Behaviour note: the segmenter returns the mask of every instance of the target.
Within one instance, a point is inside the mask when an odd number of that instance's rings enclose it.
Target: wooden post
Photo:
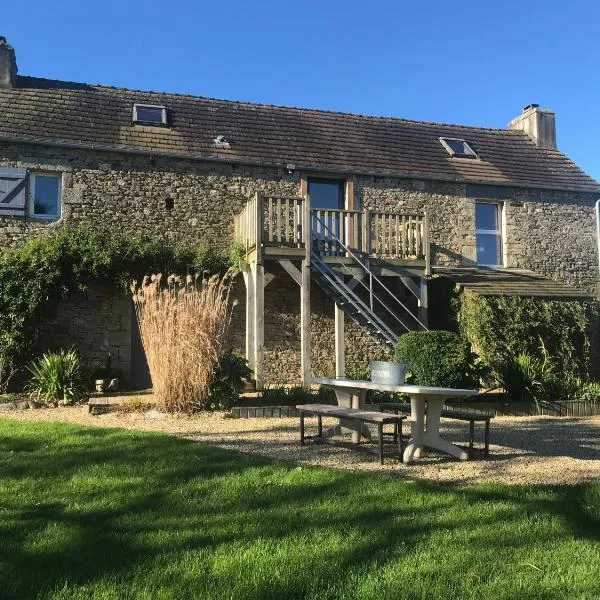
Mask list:
[[[252,320],[254,330],[251,342],[253,346],[251,354],[253,358],[253,370],[257,390],[262,390],[264,385],[264,304],[264,266],[263,257],[264,227],[263,223],[264,219],[263,194],[257,191],[255,199],[255,210],[254,221],[256,240],[255,248],[256,248],[255,260],[250,266],[252,274],[254,293],[253,315]]]
[[[253,315],[252,320],[254,332],[251,341],[253,345],[251,356],[252,354],[254,376],[256,383],[256,390],[262,390],[264,383],[263,362],[264,348],[264,265],[254,261],[250,266],[252,274],[254,293]]]
[[[431,259],[430,236],[430,222],[428,213],[426,212],[424,217],[423,230],[423,248],[425,255],[425,275],[430,276],[431,274]]]
[[[367,207],[363,212],[362,237],[362,251],[366,258],[370,255],[370,231],[371,227],[370,218],[370,212]]]
[[[249,265],[245,264],[242,269],[246,291],[246,305],[245,309],[246,321],[245,330],[246,334],[245,339],[245,353],[249,368],[254,372],[255,368],[254,357],[254,337],[255,327],[254,323],[255,307],[255,292],[254,277]]]
[[[428,281],[426,277],[420,277],[420,286],[418,302],[418,314],[419,320],[428,328]]]
[[[308,193],[304,200],[303,223],[303,236],[305,252],[301,268],[300,309],[301,341],[301,381],[304,386],[310,386],[311,382],[311,351],[310,328],[310,268],[312,239],[311,232],[311,224],[310,201]]]
[[[263,196],[262,192],[257,192],[256,195],[255,209],[256,209],[255,217],[256,251],[256,262],[262,264],[263,258],[264,228],[264,219]]]
[[[334,308],[335,326],[335,373],[336,377],[345,377],[345,353],[344,330],[344,312],[336,303]]]

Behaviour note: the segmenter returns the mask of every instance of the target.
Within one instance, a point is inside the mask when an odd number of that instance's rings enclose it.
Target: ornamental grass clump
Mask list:
[[[214,371],[222,351],[231,318],[232,305],[230,301],[231,273],[227,272],[224,276],[194,277],[181,278],[173,275],[164,280],[160,274],[145,278],[140,286],[135,281],[131,287],[143,345],[145,350],[156,400],[168,412],[193,412],[205,408]]]

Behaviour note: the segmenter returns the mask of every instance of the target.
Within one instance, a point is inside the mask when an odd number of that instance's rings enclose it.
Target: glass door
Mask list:
[[[345,215],[342,211],[345,207],[344,181],[340,180],[320,178],[309,178],[307,189],[310,198],[311,210],[311,233],[313,241],[313,249],[324,255],[337,255],[342,250],[338,240],[343,242],[346,238]]]

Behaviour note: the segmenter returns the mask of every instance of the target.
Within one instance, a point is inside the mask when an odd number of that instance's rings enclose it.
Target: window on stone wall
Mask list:
[[[500,204],[483,202],[476,202],[475,207],[476,230],[477,264],[483,266],[500,266],[502,263],[502,246],[501,223],[502,210]]]
[[[59,219],[61,211],[61,176],[52,174],[31,174],[29,185],[29,211],[30,215],[41,218],[50,219]]]

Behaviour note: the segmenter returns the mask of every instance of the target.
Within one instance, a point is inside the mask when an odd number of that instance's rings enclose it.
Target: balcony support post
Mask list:
[[[253,331],[251,335],[251,345],[252,367],[257,390],[262,390],[264,385],[264,374],[263,370],[264,362],[264,265],[255,261],[250,264],[251,277],[254,299],[252,309],[252,313],[251,324]]]
[[[419,290],[418,307],[418,317],[421,322],[428,328],[428,309],[429,305],[428,300],[428,282],[427,277],[421,277],[420,280]]]
[[[254,335],[255,329],[254,325],[255,303],[255,288],[252,273],[249,266],[246,262],[242,267],[242,272],[244,280],[246,293],[245,318],[245,355],[250,369],[254,372]]]
[[[310,199],[308,193],[304,200],[304,207],[302,223],[302,238],[304,242],[305,251],[301,267],[300,306],[301,360],[301,381],[303,386],[310,386],[312,381],[311,372],[311,352],[310,319],[311,315],[310,300],[310,278],[311,248],[312,244],[311,225]]]
[[[344,312],[336,302],[334,310],[335,343],[335,373],[336,377],[345,377],[345,352],[344,329]]]

